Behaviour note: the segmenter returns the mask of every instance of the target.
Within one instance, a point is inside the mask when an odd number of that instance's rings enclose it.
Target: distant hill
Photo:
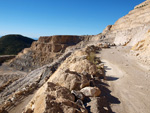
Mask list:
[[[36,41],[32,39],[21,35],[4,35],[6,36],[2,36],[0,39],[0,55],[15,55],[17,54],[25,48],[26,48],[30,47],[33,41]]]

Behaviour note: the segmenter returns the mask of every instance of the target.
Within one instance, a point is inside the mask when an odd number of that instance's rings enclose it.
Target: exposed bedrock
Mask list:
[[[63,35],[59,35],[57,36],[50,36],[40,37],[38,41],[33,42],[30,48],[27,48],[25,49],[17,55],[17,57],[10,62],[10,66],[15,68],[19,70],[28,71],[30,71],[42,66],[49,63],[53,62],[54,60],[59,58],[64,52],[67,47],[70,46],[74,45],[81,41],[80,37],[79,36]]]
[[[145,38],[144,36],[150,28],[150,1],[148,0],[146,0],[146,1],[142,3],[137,6],[131,11],[126,15],[121,18],[115,22],[115,24],[111,26],[110,25],[106,27],[106,28],[103,32],[104,36],[108,38],[114,38],[114,43],[117,45],[125,45],[132,46],[136,44],[139,41],[143,40]]]

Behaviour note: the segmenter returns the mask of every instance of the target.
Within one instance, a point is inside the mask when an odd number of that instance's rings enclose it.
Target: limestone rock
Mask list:
[[[62,46],[57,44],[56,44],[54,45],[53,46],[53,50],[51,51],[56,52],[60,52],[62,50]]]
[[[76,72],[81,74],[86,73],[90,74],[91,75],[95,75],[96,73],[96,66],[91,63],[86,59],[84,60],[78,61],[73,64],[70,64],[70,68],[69,66],[70,71]]]
[[[104,34],[110,31],[110,30],[112,26],[113,25],[108,25],[103,31]]]
[[[79,91],[72,90],[71,92],[74,96],[75,94],[76,99],[78,100],[79,99],[83,101],[85,97],[86,96],[82,95],[84,94]]]
[[[27,48],[25,49],[16,56],[16,58],[10,61],[10,66],[15,68],[19,70],[28,71],[30,71],[40,67],[46,64],[52,63],[54,60],[59,58],[68,46],[71,46],[76,44],[81,41],[80,37],[78,36],[74,36],[66,35],[68,36],[62,35],[57,35],[59,36],[54,36],[40,37],[38,41],[33,42],[30,48]]]
[[[136,57],[139,57],[137,58],[141,61],[147,61],[143,63],[145,63],[150,64],[150,50],[149,52],[150,48],[150,30],[148,30],[148,32],[143,36],[146,37],[145,39],[140,41],[137,43],[132,47],[132,51]]]
[[[50,78],[48,81],[53,82],[67,88],[71,90],[78,90],[82,89],[82,88],[90,85],[90,81],[91,75],[97,74],[96,73],[96,68],[95,64],[92,64],[89,60],[85,59],[88,57],[86,57],[87,53],[83,52],[80,51],[79,53],[79,51],[72,54],[72,55],[65,60],[57,70]],[[83,56],[78,56],[77,53],[84,54]]]
[[[102,31],[105,32],[105,38],[114,38],[114,43],[117,45],[125,45],[132,46],[136,44],[138,42],[144,39],[146,37],[143,37],[145,33],[146,33],[149,28],[150,30],[150,1],[148,0],[144,2],[135,7],[135,9],[131,11],[126,15],[121,18],[115,22],[114,26],[113,24],[110,30],[106,30]],[[108,28],[109,27],[105,28],[108,29]]]
[[[71,71],[67,72],[67,71],[65,72],[61,71],[63,70],[58,69],[50,78],[49,81],[56,83],[71,90],[78,90],[86,86],[89,86],[90,84],[88,77],[88,76],[77,74],[79,73],[73,72],[69,72]]]
[[[80,90],[85,96],[90,97],[96,97],[100,95],[101,93],[100,89],[96,87],[86,87]]]
[[[49,82],[46,82],[43,87],[41,87],[35,95],[34,97],[29,104],[28,104],[24,113],[28,113],[27,112],[30,108],[33,112],[32,113],[63,113],[87,113],[87,110],[79,105],[78,105],[73,101],[75,100],[74,95],[71,94],[70,90],[67,89],[67,88],[59,86],[53,83]]]
[[[147,0],[142,3],[134,7],[134,9],[139,8],[141,8],[149,4],[150,2],[150,0]]]
[[[17,71],[16,71],[12,73],[17,73],[17,75],[12,74],[8,74],[0,75],[1,77],[5,78],[4,81],[5,84],[3,86],[5,87],[1,89],[4,91],[0,92],[1,99],[0,100],[0,104],[5,102],[10,97],[11,100],[14,96],[18,98],[19,98],[25,95],[27,95],[31,93],[37,88],[43,85],[47,80],[55,71],[58,67],[67,57],[71,55],[71,52],[67,52],[69,53],[64,53],[58,60],[57,58],[57,62],[54,62],[50,64],[45,65],[39,68],[34,70],[27,74],[28,73]],[[0,82],[0,87],[3,83],[3,82]],[[12,79],[11,80],[9,83],[8,79]],[[11,81],[13,81],[13,82],[12,84]],[[9,106],[9,105],[10,104],[6,105]],[[14,79],[18,79],[16,80]]]

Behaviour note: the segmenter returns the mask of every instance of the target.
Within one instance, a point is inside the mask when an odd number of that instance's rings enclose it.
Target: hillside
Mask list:
[[[108,25],[103,32],[97,35],[84,36],[64,35],[47,36],[41,37],[37,41],[33,42],[30,48],[27,48],[22,51],[13,59],[7,63],[3,63],[0,67],[0,113],[4,113],[8,110],[8,113],[149,113],[150,103],[150,63],[150,0],[146,0],[146,1],[134,7],[134,9],[128,14],[121,18],[113,25]],[[138,59],[142,59],[145,63],[142,62]]]
[[[114,40],[114,43],[118,45],[125,45],[132,46],[136,44],[137,42],[142,40],[145,39],[144,35],[149,31],[150,27],[150,1],[148,0],[146,0],[146,1],[138,5],[131,11],[126,15],[116,21],[114,25],[110,26],[111,25],[107,26],[107,27],[103,32],[106,36],[107,37],[112,38],[113,36]]]
[[[54,60],[59,58],[64,52],[67,47],[70,46],[77,44],[79,42],[80,42],[79,36],[63,36],[60,35],[56,36],[50,36],[40,37],[38,41],[33,42],[30,48],[27,48],[25,49],[17,55],[17,57],[10,62],[10,66],[15,68],[19,70],[30,71],[40,67],[46,64],[52,63]]]
[[[17,54],[25,48],[31,47],[30,46],[34,40],[30,38],[20,35],[5,35],[7,36],[2,36],[0,39],[0,55],[15,55]]]

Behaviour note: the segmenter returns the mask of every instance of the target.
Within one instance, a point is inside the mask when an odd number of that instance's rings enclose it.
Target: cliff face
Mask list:
[[[119,19],[114,25],[110,26],[109,26],[102,32],[107,35],[105,36],[108,37],[113,37],[114,39],[114,43],[118,45],[120,44],[123,45],[133,46],[135,44],[139,41],[140,41],[145,38],[144,36],[146,32],[150,29],[150,1],[148,0],[138,5],[133,9],[135,10],[130,11],[127,15]]]
[[[150,64],[150,50],[149,52],[150,48],[150,31],[148,31],[144,36],[145,38],[146,36],[146,38],[142,40],[135,44],[132,48],[133,51],[132,51],[134,54],[135,55],[142,61],[146,63],[146,64]]]
[[[53,60],[58,59],[62,54],[68,46],[71,46],[76,44],[81,41],[80,40],[79,36],[63,36],[57,35],[59,36],[54,36],[40,37],[38,41],[33,42],[30,48],[27,48],[25,49],[17,55],[17,57],[10,62],[10,66],[20,70],[29,71],[37,68],[49,63],[53,62]]]

